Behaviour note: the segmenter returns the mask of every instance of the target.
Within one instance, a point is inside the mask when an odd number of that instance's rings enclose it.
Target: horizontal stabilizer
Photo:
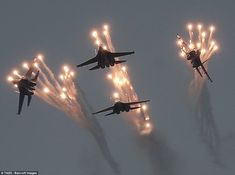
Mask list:
[[[131,107],[130,110],[133,110],[141,108],[142,107]]]
[[[89,69],[90,70],[95,70],[100,68],[100,66],[98,65]]]

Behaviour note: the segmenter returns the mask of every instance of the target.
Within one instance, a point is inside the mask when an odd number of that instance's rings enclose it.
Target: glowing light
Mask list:
[[[66,94],[65,93],[61,93],[60,96],[62,99],[66,99]]]
[[[210,30],[212,33],[215,29],[215,27],[214,26],[210,26]]]
[[[98,35],[97,31],[93,31],[92,34],[92,35],[95,39]]]
[[[141,113],[141,109],[139,108],[137,108],[136,111],[136,113],[139,113],[137,114]]]
[[[189,46],[190,49],[194,49],[194,44],[190,43]]]
[[[206,36],[206,32],[202,32],[202,36],[205,37]]]
[[[43,59],[43,57],[40,53],[37,57],[38,59],[42,61]]]
[[[214,50],[218,50],[218,46],[216,44],[213,48]]]
[[[150,119],[149,115],[148,117],[147,115],[145,118],[146,121],[149,121]]]
[[[98,40],[97,39],[95,43],[99,46],[100,45],[100,41]]]
[[[18,85],[16,84],[13,85],[15,86],[13,87],[18,88]]]
[[[185,57],[186,56],[185,52],[181,51],[180,55],[181,57]]]
[[[147,109],[147,105],[142,105],[142,109],[145,111]]]
[[[44,93],[49,93],[49,91],[50,93],[49,88],[46,87],[43,89]]]
[[[18,71],[17,70],[13,70],[13,74],[16,75],[18,75]]]
[[[64,76],[62,74],[59,76],[62,81],[64,78]]]
[[[197,24],[199,25],[197,26],[200,31],[202,29],[202,25],[201,24]]]
[[[115,83],[118,84],[119,84],[120,80],[119,77],[116,77],[114,80]]]
[[[72,77],[76,75],[75,74],[72,70],[70,73],[70,74]]]
[[[107,77],[108,79],[112,79],[112,74],[108,74]]]
[[[23,63],[22,66],[23,68],[28,69],[29,69],[28,63]]]
[[[126,71],[126,66],[122,66],[122,69],[125,73]]]
[[[63,92],[66,92],[67,90],[64,86],[62,89]]]
[[[201,47],[201,43],[197,43],[197,48],[199,49]]]
[[[103,30],[103,34],[106,35],[109,33],[105,30],[104,32]]]
[[[178,40],[177,44],[181,46],[183,43],[183,41],[182,40]]]
[[[38,67],[38,63],[36,62],[35,61],[34,65],[37,69]]]
[[[192,24],[188,24],[188,26],[187,26],[189,30],[192,30],[193,26]]]
[[[110,27],[106,24],[102,27],[106,30],[110,29],[108,28]]]
[[[119,98],[119,95],[116,91],[114,94],[113,92],[113,96],[115,99]]]
[[[151,126],[152,125],[148,122],[145,124],[146,128],[150,128]]]
[[[206,53],[206,49],[202,48],[204,49],[201,49],[201,54],[202,54]]]
[[[211,46],[214,46],[215,45],[215,41],[211,41],[210,45],[211,43]]]
[[[103,49],[106,50],[107,50],[107,46],[103,46]]]
[[[12,82],[14,80],[13,77],[9,76],[7,77],[7,81]]]
[[[66,64],[63,68],[66,73],[69,71],[68,65],[67,67]]]

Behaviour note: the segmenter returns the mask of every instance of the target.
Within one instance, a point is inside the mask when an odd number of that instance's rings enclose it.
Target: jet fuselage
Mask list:
[[[193,68],[197,68],[201,66],[202,64],[201,60],[200,59],[200,52],[198,51],[196,51],[192,50],[194,51],[189,52],[187,58],[187,60],[190,60]]]
[[[130,108],[131,108],[130,105],[120,102],[116,102],[114,105],[113,112],[116,112],[114,113],[120,114],[120,112],[125,112],[123,111],[129,112]]]
[[[98,66],[102,68],[113,66],[115,65],[115,58],[111,56],[111,54],[107,51],[102,48],[100,48],[98,52],[98,56],[97,54],[98,60]]]

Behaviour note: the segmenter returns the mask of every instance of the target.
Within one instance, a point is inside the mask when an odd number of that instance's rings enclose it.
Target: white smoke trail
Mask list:
[[[41,73],[38,83],[36,91],[36,95],[44,101],[56,108],[64,112],[68,116],[79,123],[84,127],[92,134],[96,141],[104,157],[114,172],[115,174],[119,174],[119,169],[118,165],[113,158],[109,150],[108,146],[103,130],[99,124],[96,120],[95,117],[91,116],[91,111],[86,107],[89,106],[88,102],[85,97],[77,83],[74,82],[74,73],[70,70],[68,66],[64,66],[61,76],[59,81],[54,74],[42,59],[41,61],[41,67],[39,68]]]
[[[196,121],[197,127],[199,129],[199,133],[203,142],[205,143],[210,154],[213,158],[215,163],[222,164],[221,160],[220,159],[220,149],[221,143],[219,134],[214,117],[212,109],[210,95],[206,82],[206,80],[201,78],[195,73],[194,79],[193,79],[189,88],[193,103],[193,109],[194,117]]]
[[[175,175],[179,174],[179,164],[177,164],[177,160],[176,155],[172,149],[169,146],[165,139],[158,133],[157,135],[152,132],[148,135],[137,135],[136,140],[137,138],[137,144],[138,144],[140,148],[144,150],[149,160],[152,170],[152,174],[154,175],[158,174],[163,175]]]

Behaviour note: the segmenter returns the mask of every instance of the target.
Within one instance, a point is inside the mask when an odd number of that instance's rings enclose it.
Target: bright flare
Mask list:
[[[104,32],[103,30],[103,34],[106,35],[109,33],[105,30]]]
[[[193,26],[192,24],[188,24],[188,26],[187,26],[189,30],[192,30]]]
[[[46,94],[50,92],[49,89],[50,88],[45,87],[43,90]]]
[[[202,32],[202,36],[205,37],[206,36],[206,32]]]
[[[119,95],[116,91],[113,95],[113,96],[115,99],[119,98]]]
[[[7,77],[7,81],[12,82],[14,80],[13,77],[9,76]]]
[[[65,93],[61,93],[60,97],[63,99],[66,99],[66,94]]]
[[[108,74],[107,77],[108,79],[112,79],[112,74]]]
[[[109,26],[106,24],[103,26],[105,30],[108,30]]]
[[[152,127],[150,126],[152,125],[148,122],[144,125],[148,128]]]
[[[202,25],[201,24],[197,24],[199,25],[197,26],[200,31],[202,29]]]
[[[22,66],[23,68],[28,69],[29,69],[28,63],[23,63]]]
[[[126,67],[124,66],[122,66],[122,69],[125,73],[126,71]]]
[[[35,61],[34,65],[37,69],[38,67],[38,63],[36,62]]]
[[[97,31],[93,31],[92,34],[92,35],[95,39],[98,35]]]
[[[213,26],[212,27],[211,25],[210,30],[212,33],[215,29],[215,27]]]
[[[69,71],[68,65],[67,67],[66,64],[63,68],[66,73]]]
[[[95,44],[96,42],[96,45],[100,46],[99,45],[101,44],[99,40],[96,40]]]
[[[16,75],[18,75],[18,71],[17,70],[13,70],[13,74]]]
[[[70,73],[70,74],[72,77],[76,75],[75,74],[72,70]]]
[[[142,105],[142,109],[145,111],[147,109],[147,105]]]
[[[38,59],[42,61],[43,59],[43,57],[40,53],[37,57]]]

